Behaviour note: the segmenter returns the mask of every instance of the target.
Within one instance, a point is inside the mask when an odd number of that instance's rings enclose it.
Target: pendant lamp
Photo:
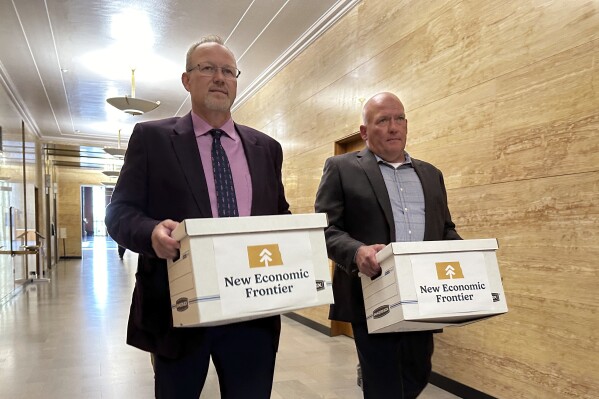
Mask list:
[[[123,159],[125,155],[126,149],[121,148],[120,142],[121,138],[121,129],[118,130],[117,146],[116,148],[112,147],[105,147],[104,150],[105,152],[118,159]]]
[[[120,173],[119,171],[113,170],[106,170],[102,171],[103,174],[109,177],[118,177]]]
[[[106,101],[111,105],[120,110],[132,115],[141,115],[155,109],[160,105],[160,101],[155,102],[143,99],[135,98],[135,69],[132,69],[131,80],[131,96],[117,97],[108,98]]]
[[[115,178],[119,176],[120,174],[120,170],[116,170],[115,166],[114,164],[110,164],[109,167],[109,169],[103,170],[102,173],[106,176],[110,178]]]

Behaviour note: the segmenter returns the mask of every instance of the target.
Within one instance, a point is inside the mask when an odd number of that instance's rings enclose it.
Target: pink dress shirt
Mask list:
[[[225,132],[220,139],[229,160],[234,184],[238,208],[239,216],[250,216],[251,211],[252,191],[252,184],[248,164],[240,137],[235,128],[231,118],[222,126],[217,128]],[[197,143],[207,184],[213,217],[218,217],[216,194],[211,158],[212,142],[213,138],[208,132],[214,127],[192,112],[191,114]]]

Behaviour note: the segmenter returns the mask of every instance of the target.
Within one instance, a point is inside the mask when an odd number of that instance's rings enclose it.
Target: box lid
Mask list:
[[[376,258],[379,263],[383,261],[390,256],[394,255],[417,254],[429,253],[450,252],[478,251],[493,250],[497,250],[498,246],[497,239],[493,238],[491,239],[453,240],[431,241],[407,242],[396,242],[388,244],[385,248],[377,253]]]
[[[327,226],[327,218],[325,213],[314,213],[312,214],[295,214],[241,217],[223,218],[208,218],[186,219],[173,231],[172,237],[177,240],[183,239],[186,235],[191,236],[199,236],[257,232],[276,231],[323,228]]]

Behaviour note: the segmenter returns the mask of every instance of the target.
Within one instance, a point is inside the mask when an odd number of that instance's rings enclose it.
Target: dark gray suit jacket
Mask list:
[[[330,319],[352,322],[366,321],[361,284],[354,259],[355,254],[360,245],[387,244],[395,241],[395,228],[390,199],[379,166],[373,153],[368,148],[358,152],[344,154],[330,158],[326,161],[323,174],[316,198],[315,208],[316,212],[325,212],[328,216],[328,226],[325,231],[328,257],[336,263],[333,280],[334,303],[331,307]],[[421,182],[425,200],[425,227],[424,240],[460,239],[450,215],[442,173],[434,165],[412,158],[412,164]]]
[[[203,328],[173,328],[171,312],[166,261],[156,257],[151,242],[151,234],[155,226],[162,220],[171,219],[178,222],[190,218],[212,218],[209,195],[190,113],[183,117],[140,123],[135,126],[129,142],[124,164],[107,210],[106,223],[110,235],[118,243],[139,254],[138,266],[128,326],[127,343],[141,349],[173,358],[178,357],[195,346],[202,338]],[[289,213],[289,206],[285,198],[281,177],[282,151],[280,144],[270,137],[249,127],[235,124],[235,128],[240,135],[252,180],[252,199],[251,216]],[[279,318],[263,319],[268,323],[280,323]]]

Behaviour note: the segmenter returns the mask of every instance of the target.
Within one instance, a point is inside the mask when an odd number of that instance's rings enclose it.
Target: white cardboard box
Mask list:
[[[496,239],[479,239],[477,240],[456,240],[391,243],[377,254],[377,259],[382,269],[382,274],[375,279],[365,276],[361,277],[369,333],[434,330],[450,326],[459,326],[508,312],[507,305],[495,253],[498,247]]]
[[[186,219],[173,232],[172,236],[181,243],[179,259],[167,262],[173,321],[174,327],[213,326],[274,315],[308,307],[333,303],[332,286],[324,237],[324,228],[327,224],[326,214],[299,214],[226,218]]]

